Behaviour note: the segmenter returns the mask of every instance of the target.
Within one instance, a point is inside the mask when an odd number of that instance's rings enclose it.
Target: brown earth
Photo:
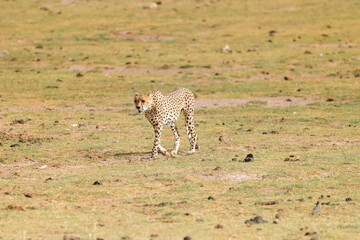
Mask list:
[[[318,102],[325,102],[325,99],[322,99],[309,96],[305,98],[293,97],[289,97],[284,96],[280,97],[260,97],[244,99],[197,99],[195,104],[196,108],[207,108],[230,107],[234,107],[247,104],[253,102],[264,102],[264,106],[268,108],[282,108],[292,106],[306,106],[306,105]]]

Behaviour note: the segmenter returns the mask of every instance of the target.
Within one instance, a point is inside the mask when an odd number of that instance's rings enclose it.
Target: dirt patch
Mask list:
[[[47,141],[51,140],[53,138],[43,138],[32,136],[29,135],[25,133],[21,134],[10,133],[4,132],[0,132],[0,146],[4,145],[5,144],[14,143],[14,141],[19,143],[32,144],[38,144],[40,145],[42,141],[46,140]]]
[[[41,111],[81,111],[90,111],[94,112],[101,111],[116,111],[127,110],[136,109],[132,106],[93,106],[95,107],[79,104],[81,105],[74,105],[70,107],[56,106],[43,106],[23,107],[10,107],[2,108],[0,112],[25,112],[32,111],[30,112]]]
[[[75,3],[77,0],[61,0],[60,3],[56,4],[59,5],[67,5]]]
[[[20,170],[20,171],[26,168],[27,169],[28,169],[27,167],[37,164],[38,163],[34,160],[25,159],[24,161],[20,160],[15,164],[2,164],[0,161],[0,174],[7,174],[15,172]]]
[[[339,44],[311,44],[310,47],[319,48],[336,48],[336,47],[340,48],[344,47],[345,48],[355,48],[359,45],[351,43],[341,43]]]
[[[323,172],[319,172],[319,173],[311,175],[299,175],[299,177],[301,180],[318,179],[334,177],[337,175],[335,173]]]
[[[292,106],[306,106],[306,105],[318,102],[326,102],[326,99],[317,98],[310,96],[305,98],[291,97],[287,97],[262,97],[243,99],[196,99],[195,107],[199,109],[215,108],[224,107],[235,107],[239,106],[253,103],[258,105],[262,105],[268,108],[282,108]],[[3,108],[0,112],[7,112],[48,111],[91,111],[95,112],[100,111],[115,111],[130,110],[134,110],[134,115],[136,115],[134,106],[100,106],[74,105],[70,107],[64,107],[58,106],[54,107],[48,106],[21,107],[9,107]]]
[[[262,97],[243,99],[197,99],[195,104],[196,108],[207,108],[230,107],[234,107],[248,104],[252,102],[264,103],[263,105],[268,108],[282,108],[292,106],[306,106],[306,105],[318,102],[324,102],[327,100],[318,98],[310,97],[303,98],[295,97],[287,97]]]
[[[149,74],[166,75],[171,75],[180,73],[184,72],[179,68],[160,69],[148,68],[145,67],[143,68],[122,67],[117,67],[115,68],[106,68],[99,70],[101,71],[108,74],[125,73],[145,74]]]
[[[318,48],[354,48],[358,47],[358,44],[350,43],[340,43],[336,44],[312,44],[308,45],[304,44],[292,44],[289,46],[297,48],[300,47],[307,48],[305,47]]]
[[[174,37],[166,36],[161,36],[157,34],[149,35],[140,35],[129,31],[121,30],[117,30],[113,32],[113,34],[117,40],[129,40],[146,42],[153,41],[170,41],[175,39]]]
[[[250,180],[260,179],[264,179],[265,177],[264,175],[254,174],[244,174],[235,173],[231,174],[218,174],[214,175],[204,176],[203,177],[209,180],[225,180],[225,181],[234,183],[235,182],[240,182]]]
[[[274,187],[259,187],[256,189],[260,192],[267,192],[280,193],[284,193],[289,192],[287,191],[289,190],[280,188]]]
[[[162,68],[159,69],[150,67],[120,67],[122,66],[111,68],[113,67],[107,67],[96,69],[98,68],[93,68],[81,65],[72,65],[67,70],[84,72],[95,71],[111,74],[125,73],[144,74],[167,75],[172,75],[187,72],[191,72],[208,73],[216,71],[219,72],[230,71],[249,68],[248,66],[242,65],[237,65],[229,67],[219,67],[215,66],[210,68],[202,67],[194,67],[180,68],[176,67]]]
[[[250,149],[243,147],[232,146],[228,147],[223,147],[223,149],[226,149],[236,151],[243,151],[244,152],[249,150]]]
[[[293,7],[287,7],[289,8],[273,9],[266,9],[258,10],[260,9],[251,10],[251,12],[262,13],[269,13],[286,12],[293,12],[301,10],[299,9],[301,8]]]

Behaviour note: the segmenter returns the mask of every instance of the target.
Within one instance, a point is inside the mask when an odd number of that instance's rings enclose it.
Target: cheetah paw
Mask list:
[[[167,151],[158,151],[164,156],[168,156],[169,155]]]
[[[190,150],[186,153],[189,155],[196,153],[195,152],[195,150]]]

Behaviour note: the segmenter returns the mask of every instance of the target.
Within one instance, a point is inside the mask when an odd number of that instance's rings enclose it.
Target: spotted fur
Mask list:
[[[170,127],[174,135],[175,139],[174,147],[170,154],[173,156],[177,155],[180,143],[180,136],[176,126],[176,122],[182,110],[185,117],[185,125],[190,145],[190,153],[195,152],[195,148],[198,148],[196,143],[197,141],[197,136],[195,131],[194,118],[194,110],[195,98],[193,93],[189,89],[183,88],[178,88],[166,95],[165,95],[159,91],[152,92],[148,95],[136,93],[134,101],[135,105],[139,113],[145,112],[145,116],[154,128],[155,134],[154,146],[152,150],[151,158],[156,158],[159,152],[166,156],[168,151],[160,145],[161,134],[164,125],[165,125]]]

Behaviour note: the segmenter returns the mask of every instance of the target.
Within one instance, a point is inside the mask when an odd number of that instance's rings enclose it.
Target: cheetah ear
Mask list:
[[[139,93],[135,93],[135,97],[139,96]]]

